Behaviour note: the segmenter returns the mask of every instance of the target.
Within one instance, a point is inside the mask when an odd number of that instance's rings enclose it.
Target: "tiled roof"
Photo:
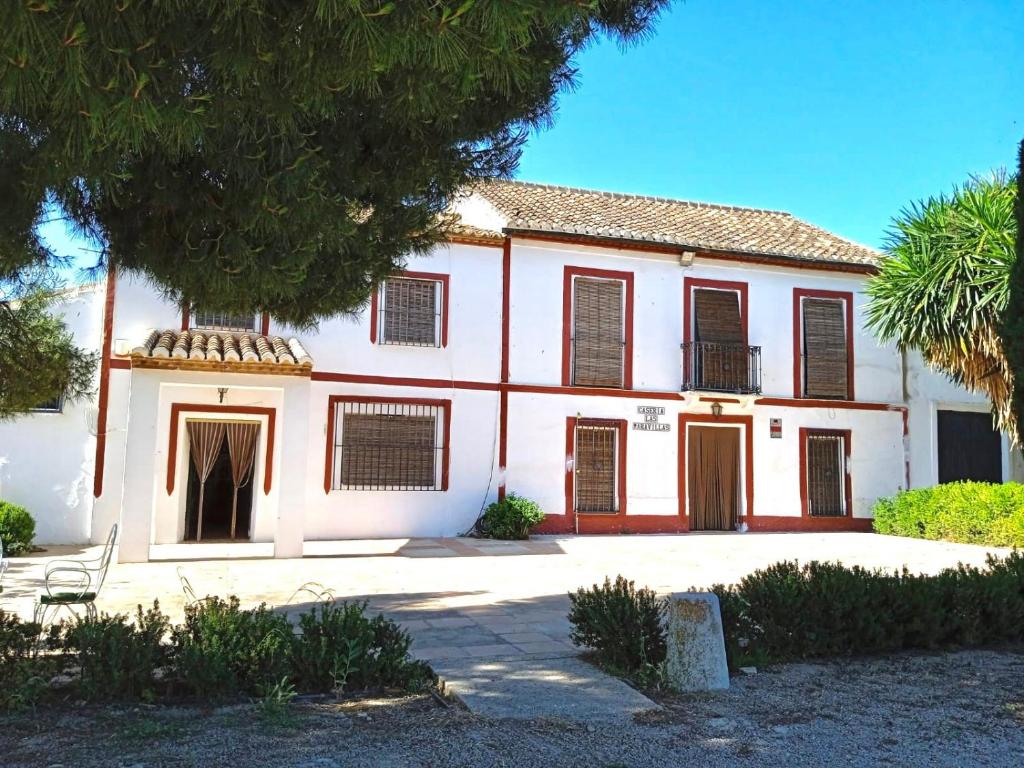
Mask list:
[[[864,265],[875,265],[881,255],[869,247],[853,242],[780,211],[692,202],[667,198],[622,194],[514,181],[488,181],[475,186],[472,191],[482,197],[507,220],[506,229],[665,244],[690,249]]]
[[[312,359],[297,339],[253,334],[210,331],[168,330],[152,330],[143,344],[133,348],[131,355],[134,364],[142,367],[227,368],[243,371],[250,369],[254,372],[294,373],[307,376],[313,365]]]
[[[491,230],[467,224],[461,221],[457,221],[447,226],[447,232],[450,237],[466,240],[488,243],[499,243],[504,239],[504,235],[500,231]]]

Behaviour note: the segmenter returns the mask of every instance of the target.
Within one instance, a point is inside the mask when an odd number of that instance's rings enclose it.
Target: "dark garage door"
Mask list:
[[[938,476],[939,484],[964,480],[1002,482],[1001,440],[998,432],[993,429],[991,415],[986,412],[975,412],[939,410],[938,415]]]

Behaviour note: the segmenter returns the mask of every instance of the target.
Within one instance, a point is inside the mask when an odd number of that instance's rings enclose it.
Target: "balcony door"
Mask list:
[[[694,350],[693,367],[697,389],[720,391],[746,391],[749,385],[748,351],[741,318],[739,296],[735,290],[694,289],[694,338],[696,343]]]

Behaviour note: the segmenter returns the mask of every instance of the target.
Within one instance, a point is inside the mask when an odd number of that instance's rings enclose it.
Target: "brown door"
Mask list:
[[[740,476],[739,453],[739,429],[732,427],[691,427],[688,432],[688,483],[690,526],[691,530],[734,530],[738,513]]]

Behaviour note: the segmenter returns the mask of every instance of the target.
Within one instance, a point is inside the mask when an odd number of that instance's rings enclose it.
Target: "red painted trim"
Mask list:
[[[841,410],[867,410],[901,412],[906,410],[906,406],[896,404],[842,400],[769,397],[761,397],[754,402],[758,405],[767,406],[780,406],[804,408],[827,408]]]
[[[332,489],[332,475],[334,454],[335,412],[338,403],[366,403],[399,404],[436,406],[443,408],[443,424],[444,444],[442,454],[441,481],[441,491],[447,491],[449,487],[451,419],[452,403],[451,399],[426,399],[399,397],[388,397],[345,395],[330,395],[328,401],[325,455],[324,490],[329,494]]]
[[[317,381],[394,386],[409,386],[429,388],[462,389],[473,390],[498,391],[501,387],[499,383],[446,379],[433,379],[409,377],[397,377],[313,371],[310,377],[312,381]]]
[[[855,374],[853,338],[855,331],[853,320],[853,293],[848,291],[836,291],[793,288],[793,396],[797,398],[804,396],[803,386],[802,343],[803,332],[802,298],[818,298],[842,300],[845,304],[847,363],[847,377],[848,385],[847,400],[855,401],[854,372]]]
[[[563,317],[562,340],[562,386],[573,386],[571,378],[570,354],[572,334],[572,326],[573,278],[578,276],[622,281],[624,285],[625,300],[624,334],[625,340],[622,390],[632,390],[634,303],[634,274],[630,272],[588,268],[565,265],[563,275]]]
[[[264,495],[269,494],[272,487],[273,457],[275,434],[276,409],[267,407],[234,405],[177,403],[171,404],[169,442],[166,478],[166,489],[169,496],[173,492],[175,485],[176,456],[180,417],[183,412],[256,415],[267,417],[267,431],[264,478]]]
[[[749,320],[748,283],[744,282],[715,280],[690,277],[686,276],[684,280],[683,309],[683,337],[684,343],[690,343],[695,337],[692,310],[693,305],[692,294],[695,289],[707,289],[738,292],[739,296],[741,322],[744,344],[749,344]]]
[[[678,473],[678,490],[680,516],[688,518],[687,445],[687,429],[689,424],[735,424],[745,427],[744,447],[745,483],[745,520],[749,521],[754,515],[753,417],[749,415],[722,415],[718,417],[708,414],[679,413],[679,451],[677,459]]]
[[[579,534],[643,534],[666,533],[684,533],[689,530],[687,521],[674,515],[645,515],[622,516],[616,515],[580,515],[578,522]],[[571,534],[576,532],[576,524],[571,515],[554,514],[546,516],[543,522],[530,531],[536,534]]]
[[[263,312],[261,316],[261,327],[260,331],[261,335],[265,336],[269,336],[270,332],[270,316],[268,312]]]
[[[106,283],[104,310],[103,330],[98,397],[97,428],[95,452],[93,492],[95,499],[102,495],[105,464],[106,432],[109,398],[109,379],[111,364],[112,331],[115,306],[116,286],[116,267],[111,264],[108,268]]]
[[[511,238],[506,238],[503,244],[502,271],[501,359],[500,380],[507,383],[510,379],[510,291],[511,269]]]
[[[444,273],[421,272],[414,271],[397,271],[390,276],[394,278],[400,278],[430,280],[441,282],[442,303],[441,318],[441,347],[446,348],[448,343],[450,276]],[[377,320],[379,304],[380,285],[374,289],[371,298],[370,338],[371,343],[377,343]]]
[[[109,367],[112,369],[131,369],[132,365],[131,360],[127,358],[122,358],[114,357],[109,359]]]
[[[628,423],[625,419],[611,419],[566,417],[565,507],[565,515],[571,518],[576,517],[581,521],[585,518],[624,518],[627,513],[627,445]],[[613,513],[578,513],[575,508],[575,455],[576,431],[578,426],[615,426],[618,431],[617,460],[618,510]]]
[[[748,529],[753,532],[860,532],[867,533],[873,531],[872,518],[833,517],[760,516],[747,519]]]
[[[499,469],[498,499],[503,500],[506,495],[506,491],[507,483],[505,478],[507,463],[507,442],[508,420],[508,390],[502,389],[499,396],[499,455],[498,459]]]
[[[619,250],[662,254],[678,256],[687,251],[694,252],[697,257],[724,261],[785,267],[799,269],[864,274],[872,274],[877,272],[877,267],[873,265],[837,262],[825,262],[778,256],[704,250],[682,245],[669,246],[622,239],[595,236],[558,233],[544,233],[506,228],[507,233],[523,239],[609,248]]]
[[[801,427],[799,431],[799,483],[801,506],[801,515],[806,518],[810,518],[808,509],[807,470],[807,440],[810,435],[837,435],[843,438],[845,471],[844,488],[846,514],[842,517],[852,518],[853,512],[852,480],[850,469],[851,447],[851,430],[820,429]],[[817,520],[823,518],[812,518]]]

